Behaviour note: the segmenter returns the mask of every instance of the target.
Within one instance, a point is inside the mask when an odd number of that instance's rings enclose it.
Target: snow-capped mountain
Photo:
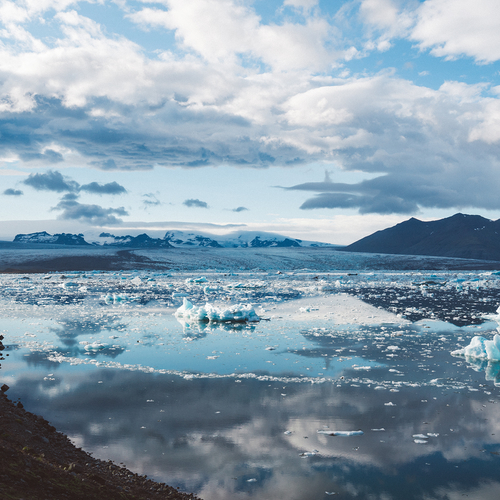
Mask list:
[[[20,234],[16,235],[13,241],[17,243],[42,244],[76,245],[90,245],[84,238],[84,234],[79,234],[63,233],[51,235],[45,231],[41,232],[26,234]]]
[[[95,243],[107,246],[119,246],[131,248],[172,248],[172,245],[167,240],[158,238],[152,238],[144,233],[137,236],[132,236],[128,235],[124,236],[116,236],[109,233],[101,233],[98,237],[102,240]]]
[[[164,239],[176,247],[193,247],[197,246],[201,247],[226,248],[239,248],[294,247],[325,246],[332,246],[324,243],[305,241],[298,239],[291,238],[275,233],[256,231],[238,231],[229,233],[225,235],[215,235],[208,233],[195,233],[176,230],[171,230],[165,234]]]
[[[215,235],[207,233],[193,232],[188,232],[177,230],[166,231],[164,238],[152,238],[144,233],[136,236],[126,235],[116,235],[105,232],[101,233],[98,237],[91,241],[92,245],[108,247],[143,248],[194,248],[199,247],[222,248],[259,248],[282,247],[325,247],[333,245],[324,243],[307,241],[291,238],[275,233],[256,231],[242,231],[234,232],[224,235]],[[66,233],[51,235],[45,231],[40,233],[19,234],[15,237],[14,242],[21,243],[72,245],[91,245],[84,238],[83,233],[78,235]]]

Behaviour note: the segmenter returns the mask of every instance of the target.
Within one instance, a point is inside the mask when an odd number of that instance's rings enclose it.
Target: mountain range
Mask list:
[[[378,231],[347,246],[342,247],[334,245],[291,238],[275,233],[252,231],[239,231],[223,235],[175,230],[168,230],[163,238],[152,238],[146,234],[118,236],[103,232],[91,242],[86,241],[83,234],[64,233],[51,235],[46,232],[19,234],[13,239],[15,243],[68,245],[129,248],[162,248],[166,249],[179,248],[261,248],[284,247],[329,247],[335,250],[354,252],[431,256],[500,261],[500,220],[495,221],[476,215],[468,215],[459,213],[447,218],[433,221],[423,221],[413,218],[386,229]]]
[[[500,260],[500,220],[493,221],[477,215],[468,215],[459,213],[447,218],[427,222],[412,218],[387,229],[376,232],[340,249],[343,251],[375,253],[436,256],[486,260]]]
[[[322,243],[290,238],[279,234],[255,231],[242,231],[230,233],[222,236],[205,233],[190,233],[182,231],[172,230],[167,232],[163,238],[152,238],[148,234],[117,236],[103,231],[95,241],[90,242],[86,241],[83,234],[64,233],[51,235],[45,231],[27,234],[17,234],[14,239],[14,243],[39,244],[76,245],[90,246],[139,248],[192,248],[199,247],[222,248],[258,248],[281,247],[324,247],[333,245]]]

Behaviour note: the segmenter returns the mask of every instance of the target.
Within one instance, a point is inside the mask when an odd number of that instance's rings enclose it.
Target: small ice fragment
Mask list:
[[[250,478],[252,479],[249,479],[246,481],[250,483],[257,482],[257,479],[255,478]]]
[[[98,342],[93,342],[95,343],[88,344],[84,346],[84,349],[87,351],[97,351],[102,350],[110,346],[107,344],[102,343]]]
[[[336,492],[331,492],[325,491],[325,494],[331,496],[336,494]]]
[[[386,406],[395,406],[397,405],[392,402],[388,402],[383,404]]]
[[[275,347],[266,347],[265,350],[270,351],[276,350],[275,349]]]
[[[185,283],[187,284],[194,283],[198,284],[207,282],[207,278],[203,276],[202,277],[186,279]]]
[[[283,434],[287,435],[291,435],[292,433],[292,432],[288,430],[283,432],[285,433]]]
[[[343,437],[356,436],[362,435],[365,433],[364,432],[360,430],[354,431],[336,431],[318,430],[317,432],[318,434],[322,434],[330,436],[339,436]]]
[[[381,428],[379,429],[371,429],[371,431],[376,432],[384,432],[385,430],[385,428]]]
[[[427,436],[432,437],[438,437],[439,435],[439,433],[427,433]]]
[[[317,452],[315,451],[311,451],[313,452],[304,452],[299,455],[300,457],[305,458],[311,457],[316,455]]]
[[[412,436],[413,438],[418,439],[428,439],[428,436],[423,434],[416,434]]]
[[[149,403],[153,403],[155,401],[153,400],[148,400],[145,402]]]
[[[78,283],[70,281],[69,281],[67,282],[66,282],[62,285],[64,289],[70,289],[78,287],[79,285]]]
[[[131,280],[131,282],[132,284],[137,285],[141,285],[142,283],[142,281],[140,277],[136,277]]]
[[[414,439],[414,443],[419,444],[428,444],[428,441],[427,440],[419,439]]]

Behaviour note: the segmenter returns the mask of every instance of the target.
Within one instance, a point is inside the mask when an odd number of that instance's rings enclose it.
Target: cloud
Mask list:
[[[248,211],[249,209],[245,207],[241,206],[236,208],[235,208],[231,211],[236,212]]]
[[[485,185],[481,172],[477,172],[477,176],[472,175],[468,177],[463,173],[455,178],[450,177],[448,168],[442,168],[433,172],[412,173],[396,172],[351,184],[343,183],[335,183],[328,179],[322,182],[312,182],[296,185],[285,189],[297,191],[316,192],[315,196],[305,201],[299,208],[306,210],[313,209],[357,209],[362,214],[370,213],[385,214],[417,214],[421,208],[430,208],[449,209],[457,207],[481,206],[487,209],[494,209],[499,206],[494,194],[500,187],[498,179],[493,185]]]
[[[224,0],[216,2],[209,0],[168,0],[168,10],[149,7],[128,15],[132,21],[146,28],[151,27],[174,30],[177,38],[186,49],[194,51],[210,63],[232,65],[237,64],[242,55],[263,63],[277,70],[293,70],[305,68],[316,70],[324,69],[333,63],[341,54],[328,48],[331,28],[325,19],[311,15],[307,15],[304,22],[291,22],[285,18],[285,22],[278,24],[263,24],[259,15],[250,7],[234,0]],[[287,3],[296,7],[303,7],[306,12],[317,2],[306,0],[294,0]]]
[[[37,153],[31,152],[21,153],[20,158],[24,161],[29,162],[35,160],[41,160],[48,163],[58,163],[63,161],[64,159],[62,154],[58,152],[51,149],[46,149],[41,153]]]
[[[63,176],[60,172],[50,170],[45,173],[30,174],[29,177],[21,182],[37,190],[45,190],[49,191],[77,193],[82,191],[100,195],[107,194],[114,195],[127,193],[126,189],[115,181],[101,185],[97,182],[92,182],[88,184],[81,185],[77,182],[72,180],[66,176]]]
[[[78,202],[78,195],[71,193],[67,193],[61,200],[52,210],[63,212],[57,218],[67,220],[77,220],[100,226],[107,225],[115,225],[124,222],[115,216],[127,216],[128,212],[123,207],[115,208],[104,208],[98,205],[82,204]]]
[[[115,181],[105,184],[101,184],[94,182],[80,186],[79,191],[85,191],[90,193],[99,194],[109,194],[113,195],[126,193],[128,191],[124,187],[120,185]]]
[[[148,193],[143,195],[143,203],[145,207],[159,206],[162,205],[162,204],[155,194],[151,193]]]
[[[500,60],[500,32],[498,28],[500,16],[500,4],[495,0],[477,0],[473,2],[466,0],[426,0],[416,9],[417,21],[411,33],[410,39],[418,42],[421,49],[431,49],[431,55],[453,59],[463,56],[473,57],[478,63],[490,63]]]
[[[202,208],[208,208],[208,204],[206,202],[198,200],[199,199],[188,199],[184,201],[183,204],[184,205],[191,208],[193,207]]]
[[[3,191],[4,196],[5,195],[12,196],[19,196],[23,195],[23,191],[10,188],[9,188]]]
[[[21,182],[26,185],[38,190],[43,190],[59,192],[76,192],[79,188],[79,184],[63,176],[60,172],[50,170],[42,174],[37,173],[35,174],[30,174],[28,178]]]
[[[334,192],[317,190],[303,208],[353,206],[360,210],[403,211],[428,206],[499,208],[494,191],[498,188],[500,100],[492,84],[471,85],[450,80],[437,89],[416,85],[389,68],[377,73],[366,72],[353,74],[346,57],[364,57],[374,50],[386,50],[400,39],[410,40],[432,57],[471,57],[471,74],[473,61],[483,63],[500,59],[496,20],[499,7],[495,1],[435,0],[404,2],[393,0],[365,0],[344,3],[340,14],[329,15],[322,4],[312,0],[286,0],[284,9],[276,10],[273,23],[257,13],[257,3],[229,0],[170,0],[134,4],[137,11],[122,9],[137,26],[158,31],[150,36],[149,43],[169,32],[171,44],[158,46],[154,54],[128,39],[126,32],[114,32],[74,10],[76,3],[67,0],[37,2],[3,2],[0,53],[2,68],[0,111],[0,156],[30,168],[51,166],[95,167],[107,171],[145,171],[164,166],[198,168],[213,165],[264,168],[324,163],[379,176],[378,196],[357,186]],[[105,184],[93,192],[57,172],[51,172],[30,175],[24,183],[36,189],[67,193],[90,192],[108,194]],[[52,26],[50,37],[28,32],[42,15],[47,26]],[[415,73],[421,69],[421,53],[408,47],[408,59],[415,63]],[[399,182],[406,178],[415,182],[415,192],[408,198]]]

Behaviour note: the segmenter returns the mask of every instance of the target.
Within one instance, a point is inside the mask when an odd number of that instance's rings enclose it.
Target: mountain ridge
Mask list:
[[[196,233],[177,230],[168,230],[162,238],[153,238],[145,233],[134,236],[129,235],[119,236],[106,232],[100,233],[97,239],[89,243],[82,234],[61,233],[52,235],[44,231],[40,232],[16,235],[13,242],[24,244],[41,244],[108,247],[135,248],[162,248],[166,249],[181,248],[196,248],[200,247],[211,248],[259,248],[282,247],[326,247],[335,246],[325,243],[308,241],[292,238],[275,233],[270,233],[259,231],[240,231],[221,236],[214,235],[207,233]]]
[[[433,221],[422,221],[413,217],[392,227],[376,232],[340,249],[344,251],[374,253],[421,255],[486,260],[500,260],[500,220],[494,221],[478,215],[471,215],[458,213],[450,217]]]

